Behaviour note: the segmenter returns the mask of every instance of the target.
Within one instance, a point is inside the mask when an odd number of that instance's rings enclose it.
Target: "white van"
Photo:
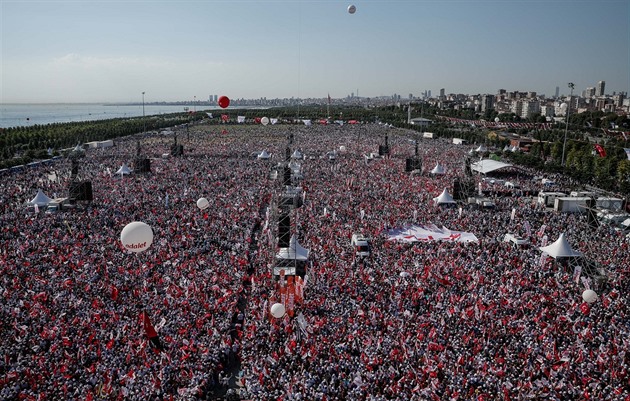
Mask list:
[[[530,243],[529,240],[518,236],[517,235],[508,233],[509,234],[505,234],[503,241],[511,243],[515,248],[522,247],[528,247]]]
[[[352,234],[351,244],[354,250],[355,256],[362,257],[366,257],[370,255],[370,244],[368,239],[363,235],[359,233]]]

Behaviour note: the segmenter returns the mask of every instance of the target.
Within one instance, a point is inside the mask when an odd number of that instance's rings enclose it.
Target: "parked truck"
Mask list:
[[[566,194],[562,192],[555,192],[541,191],[538,195],[538,204],[544,205],[546,207],[554,207],[555,203],[555,199],[559,197],[566,197]]]
[[[588,204],[592,198],[588,197],[559,197],[555,199],[554,210],[557,211],[567,213],[579,213],[584,212],[588,209]]]

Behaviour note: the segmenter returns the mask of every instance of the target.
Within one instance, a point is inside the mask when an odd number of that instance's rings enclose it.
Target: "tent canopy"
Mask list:
[[[566,239],[563,232],[556,241],[548,246],[538,248],[542,251],[545,252],[555,259],[559,257],[579,257],[583,255],[580,252],[574,251]]]
[[[443,166],[438,163],[440,162],[438,162],[435,167],[431,170],[431,174],[436,174],[434,175],[441,174],[445,174],[445,170]]]
[[[130,174],[131,172],[131,170],[129,169],[125,163],[123,163],[123,165],[117,170],[115,174]]]
[[[452,204],[456,203],[453,198],[448,192],[446,188],[445,188],[441,194],[437,197],[433,199],[436,204]]]
[[[480,161],[471,164],[471,169],[482,174],[486,174],[503,168],[512,167],[512,165],[507,163],[502,162],[490,159],[484,159]]]
[[[280,248],[279,252],[275,255],[277,259],[292,260],[306,261],[308,258],[309,250],[302,247],[297,241],[294,234],[292,236],[289,243],[289,248]]]
[[[257,155],[258,159],[268,159],[270,158],[270,154],[265,150],[264,150],[259,154]]]
[[[36,205],[39,207],[43,207],[48,205],[48,204],[53,200],[46,195],[45,195],[41,189],[39,189],[35,197],[29,202],[28,201],[28,205]]]

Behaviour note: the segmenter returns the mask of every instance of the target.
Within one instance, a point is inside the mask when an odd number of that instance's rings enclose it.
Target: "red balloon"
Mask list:
[[[226,108],[229,106],[230,100],[227,96],[220,96],[218,100],[218,105],[222,108]]]
[[[585,302],[581,304],[580,307],[581,310],[584,315],[588,315],[590,312],[590,306]]]

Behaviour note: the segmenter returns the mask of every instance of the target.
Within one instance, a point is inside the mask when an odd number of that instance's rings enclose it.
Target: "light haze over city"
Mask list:
[[[309,1],[289,0],[267,1],[114,1],[1,1],[1,103],[141,102],[143,91],[147,102],[193,100],[203,101],[215,93],[235,99],[280,98],[340,98],[355,93],[362,97],[419,94],[424,91],[473,94],[496,93],[498,89],[533,91],[553,97],[556,87],[568,94],[567,82],[575,83],[576,93],[603,80],[607,93],[630,91],[630,2],[626,0],[572,1],[550,0],[459,1],[333,0]],[[350,3],[356,5],[356,14],[346,11]]]

